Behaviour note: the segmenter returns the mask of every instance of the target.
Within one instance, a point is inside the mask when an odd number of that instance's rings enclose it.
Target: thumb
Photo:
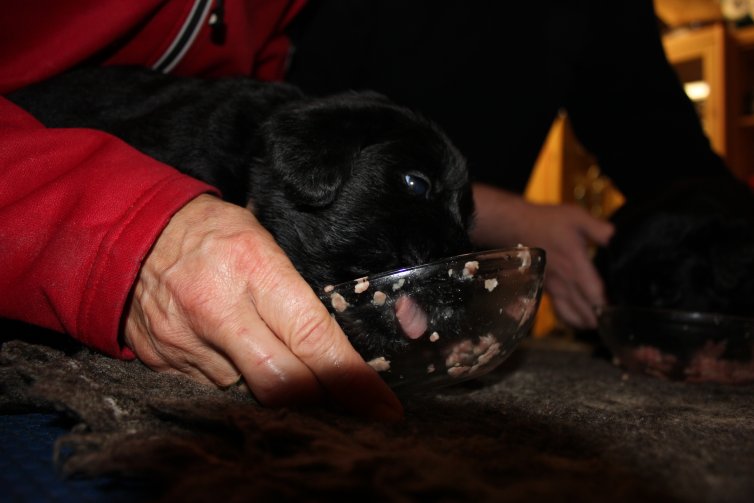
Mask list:
[[[258,281],[249,283],[250,293],[259,314],[267,325],[289,349],[296,356],[309,368],[334,402],[360,415],[385,420],[396,420],[403,416],[402,405],[394,393],[372,368],[368,366],[352,346],[341,329],[322,303],[279,248],[274,247],[276,252],[263,267],[257,268]],[[272,237],[260,228],[267,238],[272,242]]]

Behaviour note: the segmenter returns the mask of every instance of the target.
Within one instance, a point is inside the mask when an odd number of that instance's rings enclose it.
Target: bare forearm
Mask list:
[[[540,246],[536,243],[526,242],[526,218],[528,204],[520,195],[485,184],[475,183],[472,188],[476,211],[476,216],[471,235],[472,240],[478,247],[500,247],[513,246],[520,243],[530,246]]]

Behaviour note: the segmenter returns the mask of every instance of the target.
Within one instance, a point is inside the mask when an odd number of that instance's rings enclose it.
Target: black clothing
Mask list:
[[[729,173],[721,159],[712,151],[695,111],[664,54],[652,0],[547,0],[539,2],[396,0],[313,0],[290,30],[295,48],[287,79],[313,94],[326,94],[345,89],[375,89],[439,122],[468,159],[473,178],[521,193],[553,120],[561,108],[567,111],[579,140],[596,156],[602,169],[628,198],[680,176]]]

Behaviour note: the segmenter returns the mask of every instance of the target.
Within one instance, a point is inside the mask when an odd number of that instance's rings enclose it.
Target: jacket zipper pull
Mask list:
[[[212,42],[216,45],[224,45],[227,34],[227,26],[224,20],[224,0],[216,0],[215,7],[211,12],[209,19],[209,23],[211,30],[210,37]]]

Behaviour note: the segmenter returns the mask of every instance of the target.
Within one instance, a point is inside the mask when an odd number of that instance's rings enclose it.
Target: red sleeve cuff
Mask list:
[[[203,193],[219,193],[216,189],[140,153],[114,137],[96,131],[81,129],[47,129],[22,110],[0,97],[0,289],[14,295],[0,295],[0,316],[23,321],[65,333],[109,355],[125,358],[134,356],[121,346],[119,336],[123,311],[143,259],[171,217],[190,200]]]
[[[119,224],[105,235],[100,246],[100,252],[92,268],[89,280],[81,302],[78,321],[79,332],[78,338],[87,345],[115,357],[129,359],[134,357],[133,352],[122,344],[120,335],[125,306],[143,261],[164,228],[175,213],[192,199],[203,193],[219,194],[216,189],[204,183],[176,172],[156,183],[139,197]]]

